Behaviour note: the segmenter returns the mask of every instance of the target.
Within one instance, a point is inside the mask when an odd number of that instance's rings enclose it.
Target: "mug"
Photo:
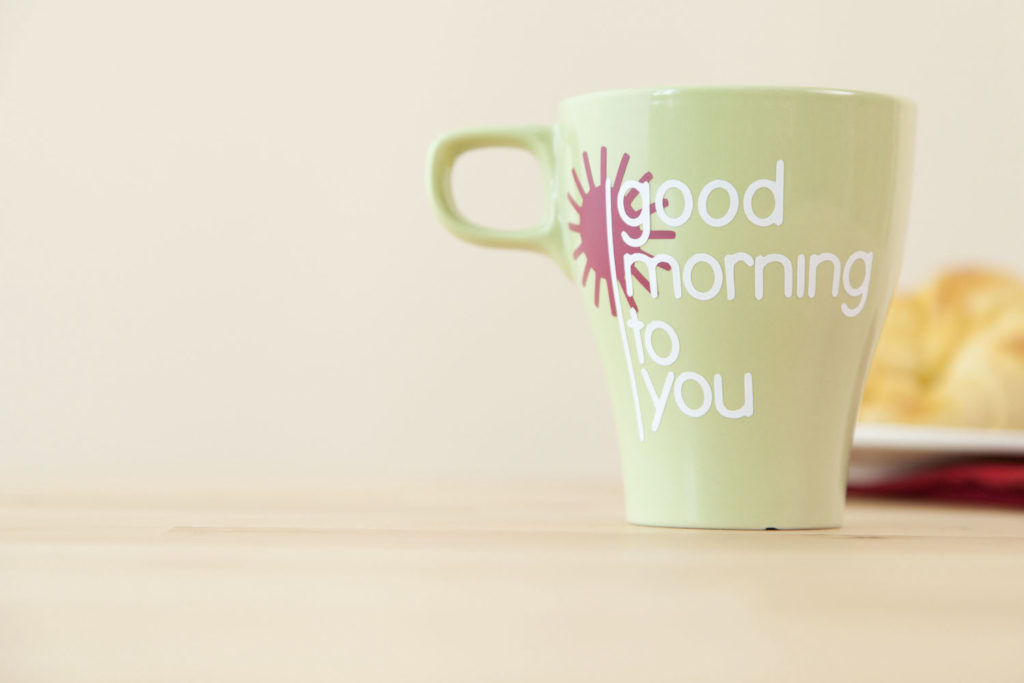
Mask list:
[[[914,105],[898,97],[847,90],[779,87],[683,87],[600,92],[563,100],[556,125],[460,130],[439,137],[428,155],[428,189],[438,218],[455,236],[479,245],[525,249],[549,255],[581,290],[610,387],[621,455],[627,520],[640,525],[734,529],[827,528],[841,526],[850,447],[866,372],[893,292],[902,258],[913,157]],[[489,146],[518,147],[533,153],[543,169],[550,199],[542,224],[522,231],[493,230],[470,222],[456,208],[451,191],[451,165],[464,151]]]

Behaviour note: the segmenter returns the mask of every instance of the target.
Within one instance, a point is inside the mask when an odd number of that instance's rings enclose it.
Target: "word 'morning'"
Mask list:
[[[751,255],[745,252],[727,254],[721,261],[706,253],[696,253],[690,256],[681,267],[677,260],[668,254],[649,255],[642,252],[625,254],[623,258],[624,270],[630,274],[635,266],[643,265],[647,267],[652,299],[659,296],[658,272],[667,270],[670,275],[675,298],[682,299],[684,289],[688,296],[701,301],[711,300],[719,296],[724,287],[726,299],[730,301],[736,298],[737,266],[742,265],[751,268],[754,298],[761,301],[765,295],[765,272],[770,265],[781,274],[782,291],[785,298],[814,298],[818,292],[821,266],[828,265],[831,277],[830,290],[832,298],[838,298],[841,289],[847,296],[859,298],[854,307],[842,302],[841,311],[848,317],[854,317],[863,310],[869,291],[873,257],[873,252],[854,251],[844,263],[833,253],[800,254],[793,260],[782,254]],[[694,283],[694,272],[699,266],[710,274],[710,285],[702,288]],[[625,280],[625,292],[632,297],[634,293],[633,278],[628,276]],[[863,264],[863,273],[854,285],[854,265]]]
[[[739,211],[740,201],[737,189],[729,181],[718,179],[709,182],[700,190],[696,203],[689,185],[677,179],[669,179],[659,185],[653,204],[656,215],[668,227],[679,227],[689,220],[695,207],[702,221],[710,227],[721,227],[730,223]],[[782,224],[784,212],[784,161],[777,160],[775,179],[761,179],[750,184],[744,192],[742,203],[744,214],[753,225],[764,227]],[[618,214],[627,225],[641,228],[642,233],[636,238],[623,231],[622,238],[628,245],[636,247],[643,245],[649,239],[651,227],[651,188],[649,182],[627,181],[621,185],[617,198]],[[775,205],[768,216],[760,216],[754,211],[753,204],[754,197],[761,188],[770,191]],[[715,190],[724,191],[728,198],[728,208],[721,216],[712,216],[708,208],[708,201]],[[683,198],[683,207],[674,215],[670,215],[666,205],[670,192]],[[636,192],[640,198],[641,206],[638,214],[634,217],[626,209],[627,200]]]

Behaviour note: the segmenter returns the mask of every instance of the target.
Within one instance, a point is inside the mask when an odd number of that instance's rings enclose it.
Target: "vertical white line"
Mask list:
[[[624,319],[625,314],[620,302],[614,245],[614,237],[612,228],[611,185],[607,178],[604,178],[605,186],[606,232],[609,255],[610,283],[614,298],[620,333],[627,364],[635,409],[639,439],[642,443],[645,437],[644,433],[643,420],[639,402],[637,385],[626,333]]]

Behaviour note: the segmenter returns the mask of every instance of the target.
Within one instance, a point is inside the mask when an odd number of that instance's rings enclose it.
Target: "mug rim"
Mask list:
[[[606,90],[577,94],[563,99],[561,105],[574,105],[592,101],[642,96],[651,98],[693,94],[720,94],[753,95],[781,94],[805,96],[816,98],[850,98],[860,100],[876,100],[916,110],[916,104],[906,97],[871,91],[827,87],[805,86],[730,85],[727,86],[670,86]]]

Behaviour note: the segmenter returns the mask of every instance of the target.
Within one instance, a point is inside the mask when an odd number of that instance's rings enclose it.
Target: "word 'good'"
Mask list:
[[[653,204],[656,213],[661,222],[670,227],[681,227],[691,218],[695,205],[702,222],[713,227],[722,227],[732,222],[738,212],[740,204],[738,191],[729,181],[719,179],[710,181],[701,189],[696,202],[688,185],[679,179],[668,179],[658,187]],[[752,224],[763,227],[782,224],[784,211],[784,162],[780,159],[776,163],[776,178],[758,180],[750,184],[744,193],[742,202],[744,214]],[[651,226],[651,188],[649,182],[631,181],[623,182],[617,197],[618,214],[627,225],[641,228],[641,234],[635,238],[623,231],[622,238],[629,246],[639,247],[649,239]],[[754,194],[763,189],[772,193],[775,208],[766,216],[759,216],[753,209]],[[708,203],[712,193],[717,190],[725,192],[728,198],[728,208],[721,216],[710,216]],[[626,210],[626,200],[634,191],[640,196],[641,209],[635,217]],[[666,204],[670,192],[681,197],[683,205],[676,215],[670,215]]]

